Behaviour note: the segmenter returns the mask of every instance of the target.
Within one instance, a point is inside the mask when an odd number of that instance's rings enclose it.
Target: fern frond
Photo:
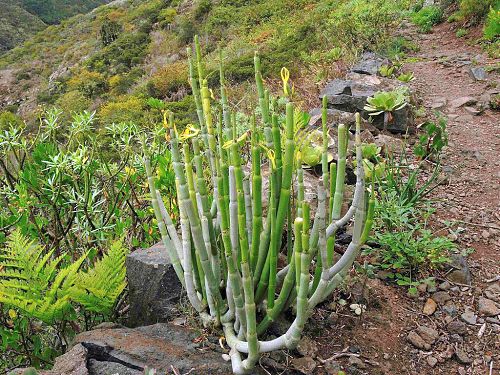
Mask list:
[[[92,269],[85,273],[81,273],[70,290],[70,296],[72,300],[80,304],[87,310],[104,314],[109,314],[111,313],[117,299],[123,291],[126,285],[125,275],[126,277],[125,261],[128,250],[118,241],[113,243],[109,251],[98,261],[97,261]]]
[[[66,267],[60,267],[63,256],[53,259],[53,250],[44,254],[44,248],[22,235],[20,231],[16,230],[10,236],[6,247],[0,250],[0,258],[5,260],[0,268],[0,303],[22,311],[28,316],[38,319],[47,324],[51,324],[60,319],[72,309],[68,292],[73,285],[79,269],[85,258],[86,254],[76,262]]]

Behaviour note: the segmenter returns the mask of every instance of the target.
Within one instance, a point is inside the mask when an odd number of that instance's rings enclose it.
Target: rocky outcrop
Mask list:
[[[127,275],[129,288],[129,304],[130,304],[128,325],[134,327],[169,321],[173,317],[176,312],[176,306],[182,292],[182,285],[178,279],[172,264],[162,243],[160,243],[150,248],[137,250],[128,256],[126,262]]]
[[[77,335],[72,349],[62,356],[57,358],[53,369],[49,371],[41,371],[39,375],[106,375],[110,374],[131,375],[142,375],[146,367],[155,369],[158,374],[173,373],[182,373],[224,375],[232,374],[230,362],[225,362],[220,354],[195,342],[200,335],[194,330],[167,323],[161,323],[153,325],[137,328],[127,328],[110,325]],[[19,370],[11,374],[23,374],[25,370]]]
[[[361,116],[366,119],[371,121],[373,125],[379,129],[383,129],[383,114],[376,116],[370,116],[368,112],[364,110],[368,97],[372,96],[379,91],[390,91],[405,85],[397,81],[373,75],[360,74],[355,72],[350,72],[345,79],[334,79],[327,84],[320,94],[320,98],[327,97],[328,105],[329,108],[346,114],[342,115],[338,112],[333,113],[340,118],[347,118],[356,112],[360,112]],[[413,124],[413,119],[410,107],[408,106],[392,113],[392,117],[388,123],[387,130],[396,133],[405,133],[409,126]]]

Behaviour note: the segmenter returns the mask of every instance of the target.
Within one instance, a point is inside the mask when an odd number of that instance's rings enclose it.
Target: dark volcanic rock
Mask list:
[[[371,52],[364,52],[359,62],[354,65],[350,71],[361,74],[376,75],[378,74],[380,68],[384,65],[389,65],[389,60],[375,53]]]
[[[133,327],[161,322],[165,322],[172,318],[176,310],[176,304],[180,297],[182,290],[182,286],[177,276],[165,249],[163,244],[158,244],[148,249],[141,249],[132,253],[127,257],[126,264],[129,289],[129,301],[130,305],[129,320],[129,325]]]
[[[320,98],[327,97],[329,108],[344,112],[348,112],[352,113],[359,112],[364,119],[370,119],[373,125],[379,129],[383,129],[383,114],[374,117],[370,117],[368,112],[364,110],[368,97],[372,96],[378,91],[389,91],[402,86],[401,82],[374,76],[369,76],[352,73],[345,79],[334,79],[327,84],[320,94]],[[413,125],[413,119],[410,106],[407,106],[394,112],[387,126],[387,130],[397,133],[405,133],[409,125]]]
[[[208,350],[199,351],[193,342],[198,336],[196,331],[166,323],[160,323],[154,325],[136,328],[99,329],[76,335],[75,342],[86,349],[88,353],[90,375],[99,373],[91,371],[103,369],[111,374],[114,373],[135,375],[142,372],[146,366],[156,369],[159,373],[172,372],[172,366],[182,373],[192,372],[199,374],[204,373],[226,375],[232,374],[230,363],[224,361],[219,353]],[[120,367],[121,371],[117,371]]]

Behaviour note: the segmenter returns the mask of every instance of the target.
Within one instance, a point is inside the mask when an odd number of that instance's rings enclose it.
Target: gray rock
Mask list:
[[[320,98],[327,97],[328,101],[328,107],[340,111],[353,113],[359,112],[364,119],[369,119],[376,128],[383,129],[383,114],[374,117],[370,117],[368,112],[363,109],[365,105],[368,97],[372,96],[378,91],[389,91],[402,86],[402,83],[373,76],[365,76],[357,74],[352,74],[346,79],[334,79],[327,84],[320,94]],[[387,126],[387,130],[397,133],[404,133],[413,122],[413,117],[409,105],[404,108],[394,112],[391,120]]]
[[[404,149],[404,144],[402,140],[398,138],[388,135],[384,134],[380,134],[375,137],[374,143],[378,146],[382,148],[382,152],[385,154],[397,153],[401,153]]]
[[[478,301],[478,310],[481,315],[490,316],[495,316],[500,314],[500,309],[496,306],[495,302],[489,299],[482,297],[480,297]]]
[[[90,359],[87,366],[89,371],[89,375],[119,374],[120,375],[143,375],[143,372],[139,370],[133,369],[119,363],[114,362],[100,361],[94,359]]]
[[[166,323],[158,324],[136,328],[99,329],[82,333],[76,336],[74,341],[77,346],[83,347],[88,351],[87,358],[88,362],[92,359],[101,363],[93,363],[98,368],[112,368],[118,364],[125,367],[128,372],[132,370],[142,372],[146,366],[156,369],[160,373],[171,372],[172,366],[182,373],[191,372],[196,373],[206,373],[222,375],[231,375],[231,364],[222,360],[221,354],[209,350],[199,351],[194,341],[199,335],[196,331]],[[135,375],[134,371],[129,373]]]
[[[459,363],[464,364],[468,364],[472,363],[472,359],[470,358],[468,354],[465,350],[461,348],[457,348],[455,351],[455,355]]]
[[[389,60],[375,53],[371,52],[364,52],[360,59],[360,61],[353,66],[351,70],[353,72],[361,74],[373,75],[377,75],[381,66],[385,65],[389,65]]]
[[[355,124],[355,117],[353,113],[349,112],[345,112],[340,110],[328,108],[327,111],[327,122],[329,126],[333,125],[344,124],[351,127]],[[309,126],[314,127],[322,127],[322,108],[314,108],[309,113],[311,117],[309,121]]]
[[[474,78],[477,81],[483,81],[487,80],[488,76],[487,72],[486,71],[483,67],[470,67],[469,69],[469,73],[473,79]]]
[[[308,356],[314,358],[316,355],[318,351],[318,347],[316,342],[305,336],[303,337],[302,337],[297,346],[297,351],[303,356]]]
[[[182,289],[182,285],[178,279],[172,264],[162,243],[158,244],[148,249],[139,249],[127,256],[126,264],[129,289],[129,299],[130,307],[128,324],[132,327],[157,323],[158,322],[165,322],[171,319],[176,312],[176,305],[181,295]]]
[[[342,369],[340,363],[337,361],[328,359],[324,362],[323,367],[327,374],[332,375],[338,375],[339,371]]]
[[[431,356],[428,356],[426,360],[428,364],[430,367],[434,367],[437,363],[438,361],[435,357]]]
[[[427,350],[431,349],[431,345],[426,342],[425,341],[419,334],[414,331],[411,331],[407,336],[407,340],[415,347],[418,349]]]
[[[292,366],[297,370],[304,374],[309,375],[307,374],[312,374],[314,370],[316,367],[316,362],[310,357],[302,357],[300,358],[293,358],[291,362]]]
[[[447,279],[454,283],[458,283],[467,285],[471,285],[472,277],[467,262],[466,258],[458,254],[453,254],[451,257],[451,262],[450,264],[455,270],[448,274]]]
[[[87,368],[87,359],[88,351],[83,345],[75,345],[72,349],[56,359],[53,368],[50,370],[42,371],[38,371],[37,374],[42,375],[91,375]],[[9,372],[9,375],[18,375],[23,374],[28,369],[17,369]]]
[[[447,327],[448,332],[452,334],[456,334],[463,335],[467,333],[467,327],[465,323],[460,321],[455,321],[457,320],[450,322]]]
[[[422,325],[418,327],[416,331],[421,338],[427,343],[432,345],[437,339],[438,339],[439,335],[438,331],[430,327]]]
[[[443,311],[445,311],[448,315],[453,316],[457,315],[458,311],[456,306],[452,303],[449,301],[448,301],[445,306],[442,307]]]
[[[438,291],[432,295],[432,299],[437,303],[440,305],[444,305],[447,301],[451,300],[451,297],[449,293],[444,291]]]
[[[491,285],[487,288],[486,288],[484,292],[486,297],[489,299],[500,303],[500,284],[498,283],[494,283],[496,284]]]
[[[440,290],[449,290],[451,288],[451,284],[447,281],[443,281],[445,282],[440,283],[438,287],[439,287]]]
[[[461,314],[461,316],[462,320],[469,324],[474,325],[475,325],[477,321],[477,317],[472,310],[467,309],[464,313]]]
[[[348,360],[349,365],[355,366],[356,367],[360,369],[365,369],[366,367],[365,363],[359,358],[355,356],[349,356],[349,362]]]
[[[465,97],[460,97],[450,102],[451,107],[454,108],[458,108],[467,105],[473,105],[477,103],[477,99],[473,97],[467,96],[463,96]]]

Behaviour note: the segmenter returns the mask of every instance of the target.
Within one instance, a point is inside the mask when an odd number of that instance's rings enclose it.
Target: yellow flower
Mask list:
[[[290,74],[289,70],[285,67],[284,66],[281,70],[281,77],[283,84],[283,91],[286,97],[287,96],[289,95],[288,81],[289,81]]]
[[[17,315],[16,311],[12,309],[9,309],[8,313],[10,318],[13,320],[16,319]]]
[[[189,124],[185,129],[179,136],[179,140],[182,141],[184,141],[193,137],[194,137],[199,134],[200,130],[196,128],[191,124]]]

